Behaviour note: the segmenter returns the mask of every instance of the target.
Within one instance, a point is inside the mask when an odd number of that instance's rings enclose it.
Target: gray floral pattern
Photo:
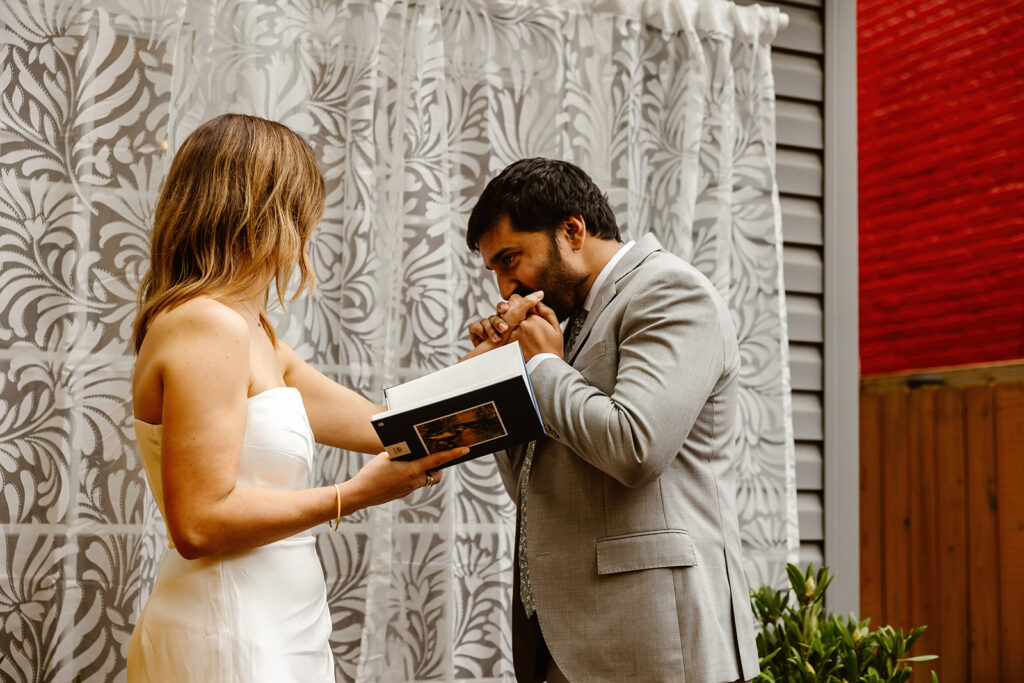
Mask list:
[[[166,545],[163,523],[148,491],[131,431],[129,334],[157,195],[173,150],[198,123],[228,110],[279,119],[312,143],[328,182],[327,209],[311,250],[319,284],[316,292],[274,313],[281,337],[326,374],[378,400],[383,387],[452,363],[469,347],[464,328],[497,301],[496,286],[462,242],[466,218],[486,180],[516,158],[539,155],[572,159],[606,189],[627,237],[653,230],[667,247],[698,265],[730,300],[742,353],[740,508],[751,583],[776,582],[797,544],[794,464],[774,147],[774,99],[769,47],[778,23],[777,11],[710,0],[677,3],[577,2],[568,6],[525,0],[13,0],[0,4],[0,517],[0,670],[5,681],[124,680],[126,643]],[[444,485],[347,518],[338,533],[319,532],[318,542],[328,586],[338,681],[511,680],[509,629],[514,509],[489,458],[450,469]],[[367,456],[319,448],[316,483],[331,483],[354,474]]]

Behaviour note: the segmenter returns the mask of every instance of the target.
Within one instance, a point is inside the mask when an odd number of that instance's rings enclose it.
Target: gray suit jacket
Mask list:
[[[534,680],[534,648],[546,646],[569,681],[719,682],[753,678],[759,672],[752,616],[742,562],[736,510],[735,447],[739,358],[736,334],[727,305],[708,280],[692,266],[662,249],[653,235],[646,235],[620,260],[599,291],[576,346],[565,362],[551,359],[541,362],[530,375],[541,413],[551,436],[537,442],[528,487],[528,560],[543,643],[536,638],[537,620],[525,621],[516,584],[513,647],[518,680]],[[515,501],[524,447],[495,455],[506,487]]]

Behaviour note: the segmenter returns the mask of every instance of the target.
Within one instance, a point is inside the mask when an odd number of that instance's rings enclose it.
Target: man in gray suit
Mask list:
[[[582,170],[566,162],[530,158],[512,164],[486,186],[468,221],[467,243],[494,272],[503,298],[497,315],[469,326],[475,354],[518,339],[549,437],[495,456],[504,482],[518,509],[513,618],[514,662],[518,681],[656,681],[696,683],[748,680],[759,672],[735,506],[735,431],[739,361],[736,335],[727,306],[710,282],[692,266],[662,249],[652,234],[623,245],[608,200]]]

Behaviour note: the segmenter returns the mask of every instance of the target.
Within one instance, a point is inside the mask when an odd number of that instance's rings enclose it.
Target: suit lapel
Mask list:
[[[655,236],[651,233],[647,233],[639,239],[629,251],[623,256],[603,283],[594,300],[569,361],[570,365],[575,362],[581,351],[589,342],[589,333],[599,316],[616,295],[618,281],[638,267],[650,254],[662,248]]]

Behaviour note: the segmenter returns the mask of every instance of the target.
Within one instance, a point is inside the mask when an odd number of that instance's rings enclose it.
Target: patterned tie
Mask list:
[[[521,599],[528,619],[535,613],[535,605],[526,553],[527,541],[526,521],[527,517],[527,489],[536,441],[532,441],[527,445],[519,482],[519,490],[518,494],[520,516],[519,525],[519,545],[517,558],[519,569]],[[587,315],[587,311],[581,308],[574,312],[570,319],[568,326],[569,333],[564,346],[564,352],[567,356],[574,345],[584,325]]]

